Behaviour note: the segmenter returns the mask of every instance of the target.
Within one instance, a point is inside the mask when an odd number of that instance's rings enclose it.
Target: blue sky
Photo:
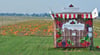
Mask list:
[[[96,7],[96,9],[97,7],[100,12],[100,0],[0,0],[0,14],[2,12],[7,13],[5,12],[13,13],[11,12],[24,13],[34,13],[32,12],[37,13],[50,12],[48,11],[52,9],[55,13],[56,12],[62,11],[64,7],[68,7],[68,5],[72,4],[76,7],[79,7],[81,12],[82,11],[85,12],[83,11],[90,12]]]

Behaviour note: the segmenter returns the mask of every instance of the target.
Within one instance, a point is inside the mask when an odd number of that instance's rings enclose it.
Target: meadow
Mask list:
[[[49,18],[45,17],[46,18],[42,17],[43,18],[39,17],[0,17],[0,55],[100,55],[100,50],[95,49],[91,51],[90,52],[89,48],[81,48],[77,49],[79,48],[72,49],[56,48],[54,48],[53,43],[53,20]],[[99,26],[100,22],[99,19],[95,19],[97,20],[94,20],[94,46],[100,46],[100,42],[99,44],[100,38],[100,33],[99,35],[100,31],[100,24]]]

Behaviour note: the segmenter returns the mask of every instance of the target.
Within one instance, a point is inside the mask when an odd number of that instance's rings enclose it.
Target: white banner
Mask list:
[[[70,30],[84,30],[85,26],[85,25],[81,23],[76,23],[78,22],[74,20],[75,22],[75,24],[70,24],[70,23],[72,20],[68,22],[64,24],[63,23],[62,30],[63,32],[65,27],[66,28]]]

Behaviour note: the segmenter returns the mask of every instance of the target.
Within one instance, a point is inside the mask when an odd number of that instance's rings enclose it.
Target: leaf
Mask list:
[[[74,45],[74,43],[71,44]]]
[[[57,40],[58,43],[62,41],[63,40]]]
[[[88,40],[89,36],[88,38],[88,34],[85,38],[85,40]]]
[[[71,44],[71,40],[67,40],[67,43],[70,44]]]
[[[90,27],[88,23],[86,26],[89,27]]]
[[[83,43],[85,41],[81,39],[80,42]]]
[[[57,39],[57,42],[61,42],[63,38],[64,37],[61,37]]]
[[[64,20],[62,18],[58,18],[58,21]]]
[[[60,34],[58,35],[61,35],[63,33],[60,31],[56,33]]]
[[[64,37],[60,37],[61,41],[63,38]]]
[[[57,31],[59,31],[59,28],[56,28]]]

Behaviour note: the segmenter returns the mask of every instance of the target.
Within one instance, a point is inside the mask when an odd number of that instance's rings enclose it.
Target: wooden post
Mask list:
[[[56,22],[54,18],[54,24],[53,22],[54,28],[54,48],[58,47],[56,45]]]
[[[91,41],[90,50],[93,50],[94,45],[93,40],[93,19],[91,20],[92,22],[92,37],[90,39]]]

